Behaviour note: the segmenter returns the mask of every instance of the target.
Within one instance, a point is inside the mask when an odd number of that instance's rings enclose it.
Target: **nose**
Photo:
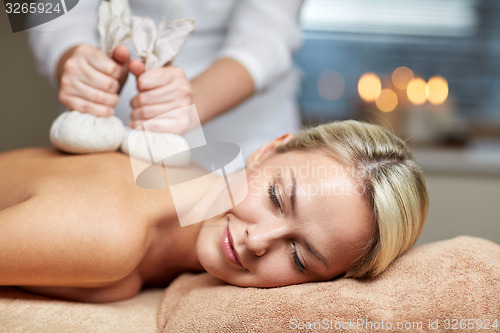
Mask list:
[[[284,239],[288,233],[288,230],[286,224],[281,222],[274,222],[270,223],[261,223],[249,225],[246,230],[246,235],[245,244],[248,249],[253,252],[258,256],[264,255],[272,246],[276,246],[280,240]]]

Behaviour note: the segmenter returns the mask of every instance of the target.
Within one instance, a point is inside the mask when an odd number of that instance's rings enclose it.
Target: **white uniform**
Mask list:
[[[183,50],[175,59],[173,64],[182,68],[190,80],[201,73],[217,58],[228,57],[235,59],[245,66],[251,75],[258,90],[255,95],[234,109],[204,124],[203,128],[207,141],[226,141],[235,143],[240,146],[245,157],[264,143],[284,133],[295,131],[300,123],[295,98],[299,78],[292,66],[292,54],[301,44],[301,35],[297,24],[298,14],[303,0],[129,0],[133,15],[150,17],[158,21],[164,17],[168,20],[184,17],[192,17],[196,23],[195,31],[190,37]],[[83,43],[98,46],[97,23],[97,10],[100,0],[81,0],[70,12],[50,22],[30,30],[30,43],[38,63],[38,69],[55,83],[57,62],[65,51],[71,47]],[[125,124],[129,121],[131,109],[130,100],[137,94],[135,78],[131,74],[121,93],[120,101],[116,109],[116,114]]]

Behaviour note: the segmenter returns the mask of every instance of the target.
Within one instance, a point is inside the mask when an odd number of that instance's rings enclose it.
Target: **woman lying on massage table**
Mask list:
[[[0,285],[21,287],[45,295],[79,301],[100,302],[120,300],[133,296],[145,286],[165,286],[182,272],[207,272],[228,283],[240,286],[273,287],[313,281],[324,281],[339,277],[373,277],[385,269],[391,261],[405,252],[414,244],[422,228],[426,215],[428,203],[423,175],[411,156],[404,142],[379,127],[354,121],[344,121],[320,126],[293,135],[285,135],[265,145],[250,156],[246,173],[249,186],[246,198],[235,208],[200,223],[180,228],[170,191],[143,189],[135,184],[128,156],[118,153],[87,155],[65,155],[50,149],[26,149],[0,154]]]

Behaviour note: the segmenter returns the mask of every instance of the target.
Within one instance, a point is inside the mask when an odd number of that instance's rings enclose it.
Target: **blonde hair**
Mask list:
[[[423,172],[414,160],[405,142],[380,126],[350,120],[330,123],[302,131],[285,144],[277,148],[278,153],[293,151],[320,151],[345,166],[353,168],[358,176],[354,180],[363,186],[365,198],[372,209],[373,220],[376,225],[376,234],[362,248],[358,257],[347,271],[345,276],[358,278],[378,276],[396,258],[403,254],[413,246],[421,232],[427,215],[428,199]]]

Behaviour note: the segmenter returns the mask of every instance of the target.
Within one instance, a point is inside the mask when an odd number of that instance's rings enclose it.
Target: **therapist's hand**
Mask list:
[[[191,85],[184,72],[181,68],[174,66],[169,66],[151,69],[146,72],[142,61],[135,59],[130,62],[130,72],[137,77],[137,87],[138,93],[131,101],[132,112],[129,124],[130,128],[136,128],[146,121],[148,121],[148,129],[154,131],[182,134],[193,128],[196,124],[194,119],[190,119],[189,113],[178,115],[169,114],[168,112],[179,108],[193,104],[193,93]],[[160,115],[163,117],[149,120]]]
[[[114,50],[111,58],[103,51],[93,46],[83,44],[74,47],[67,51],[59,61],[57,73],[60,80],[60,87],[59,98],[60,102],[70,110],[76,110],[100,116],[109,116],[114,114],[114,108],[117,104],[119,99],[119,92],[123,86],[127,78],[130,53],[126,46],[119,46]]]

